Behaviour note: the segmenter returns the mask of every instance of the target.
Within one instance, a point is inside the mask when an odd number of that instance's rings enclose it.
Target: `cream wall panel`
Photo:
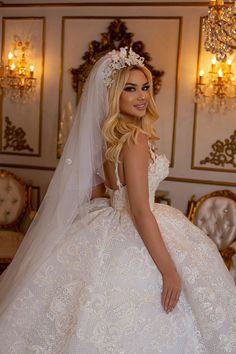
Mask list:
[[[164,151],[172,162],[174,161],[174,144],[177,98],[177,87],[178,69],[180,48],[181,26],[181,18],[151,18],[147,17],[145,18],[125,18],[124,20],[129,32],[134,33],[133,41],[141,40],[145,45],[145,49],[152,57],[151,65],[156,69],[163,70],[165,73],[162,79],[162,86],[160,92],[156,98],[160,117],[164,117],[158,124],[158,134],[162,137],[159,143],[159,148],[160,152]],[[63,56],[62,79],[62,97],[61,101],[60,114],[62,114],[67,104],[72,102],[73,112],[75,112],[76,100],[76,95],[72,88],[72,76],[70,72],[71,67],[76,68],[83,63],[82,58],[83,53],[88,50],[88,44],[93,40],[100,41],[100,33],[106,32],[109,25],[112,19],[98,19],[64,18],[63,37],[64,41]]]
[[[3,63],[7,64],[8,60],[8,53],[13,51],[14,37],[17,35],[19,39],[23,44],[28,41],[30,42],[29,48],[26,52],[26,60],[29,65],[33,63],[35,67],[34,76],[37,80],[37,84],[35,93],[31,100],[26,100],[25,104],[13,103],[7,95],[1,99],[1,153],[11,153],[23,155],[31,155],[40,156],[41,152],[41,131],[42,109],[43,70],[44,56],[44,18],[34,18],[29,17],[17,18],[3,18],[2,30],[3,56],[2,54]],[[16,129],[22,128],[25,133],[26,144],[21,144],[13,145],[4,138],[4,133],[9,126],[6,121],[6,116]]]
[[[230,159],[225,153],[226,152],[222,150],[221,161],[225,159],[226,163],[222,164],[217,165],[213,163],[200,163],[207,157],[211,158],[210,153],[214,151],[211,145],[218,141],[222,143],[222,147],[224,150],[224,143],[226,139],[232,142],[232,146],[228,145],[228,153],[233,155],[233,138],[230,138],[236,129],[236,107],[232,110],[224,112],[209,113],[207,107],[203,108],[196,107],[194,119],[195,127],[193,137],[193,145],[192,168],[197,169],[216,170],[236,173],[236,166],[234,166],[230,163],[227,163]],[[214,56],[204,50],[204,39],[202,35],[200,38],[198,64],[198,70],[203,69],[205,73],[204,77],[205,83],[207,79],[207,74],[211,69],[211,60]],[[232,60],[232,66],[231,71],[236,72],[236,53],[230,56]],[[236,152],[234,152],[234,163],[236,163]]]

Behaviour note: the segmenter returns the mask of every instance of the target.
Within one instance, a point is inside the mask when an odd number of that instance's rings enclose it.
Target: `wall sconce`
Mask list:
[[[224,113],[229,110],[232,110],[236,108],[236,79],[235,74],[232,70],[232,58],[228,59],[226,63],[220,62],[222,63],[217,62],[215,55],[212,59],[211,68],[206,76],[204,70],[200,70],[198,78],[195,89],[194,100],[201,108],[208,107],[208,112],[211,113],[219,112]]]
[[[27,61],[30,44],[29,41],[22,42],[18,36],[15,36],[14,40],[13,49],[8,55],[7,65],[0,65],[0,94],[10,97],[12,102],[19,102],[24,103],[27,99],[31,98],[35,92],[36,84],[36,79],[34,76],[34,72],[35,68],[32,64]]]

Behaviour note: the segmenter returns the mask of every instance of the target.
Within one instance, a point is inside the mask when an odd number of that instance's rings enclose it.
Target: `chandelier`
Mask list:
[[[0,67],[0,94],[9,97],[12,102],[19,102],[24,103],[34,95],[36,87],[36,79],[34,76],[34,71],[35,69],[33,65],[28,63],[30,41],[23,41],[17,36],[14,37],[14,42],[12,51],[8,55],[7,65],[1,64]]]
[[[236,108],[236,78],[235,74],[232,69],[232,60],[233,59],[229,58],[226,63],[221,62],[217,62],[215,55],[212,59],[211,68],[207,74],[201,69],[199,73],[198,80],[196,84],[195,90],[194,101],[198,104],[200,108],[208,107],[208,112],[213,113],[218,112],[225,113]]]
[[[202,28],[205,33],[205,40],[204,45],[205,49],[216,56],[217,61],[225,62],[227,60],[228,56],[232,54],[233,50],[236,49],[236,0],[230,4],[225,5],[223,0],[211,0],[209,4],[208,16],[203,19],[203,23]]]

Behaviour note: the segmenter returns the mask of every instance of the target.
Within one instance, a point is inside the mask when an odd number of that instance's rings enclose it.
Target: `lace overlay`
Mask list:
[[[103,198],[95,199],[90,203],[89,226],[84,233],[79,216],[68,233],[61,240],[48,259],[36,273],[34,277],[21,291],[13,303],[1,314],[0,329],[0,354],[152,354],[156,353],[173,354],[211,354],[236,353],[236,287],[214,244],[179,211],[166,205],[154,204],[155,192],[159,184],[168,174],[168,160],[163,156],[154,156],[149,168],[149,190],[150,204],[165,241],[183,281],[183,290],[176,308],[169,315],[163,311],[160,301],[162,285],[162,277],[149,254],[136,230],[129,212],[129,206],[126,187],[120,185],[118,190],[114,191],[109,190],[110,199]]]

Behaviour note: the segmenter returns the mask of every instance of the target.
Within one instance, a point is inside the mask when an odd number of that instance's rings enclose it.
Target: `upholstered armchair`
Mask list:
[[[213,192],[202,197],[198,200],[193,196],[188,206],[188,211],[187,215],[190,220],[207,234],[216,244],[224,260],[226,265],[236,280],[235,266],[233,262],[233,257],[236,253],[236,194],[226,190],[222,190]]]
[[[6,268],[13,258],[24,236],[24,234],[35,214],[31,204],[31,186],[26,185],[20,178],[6,170],[0,170],[0,273]]]

